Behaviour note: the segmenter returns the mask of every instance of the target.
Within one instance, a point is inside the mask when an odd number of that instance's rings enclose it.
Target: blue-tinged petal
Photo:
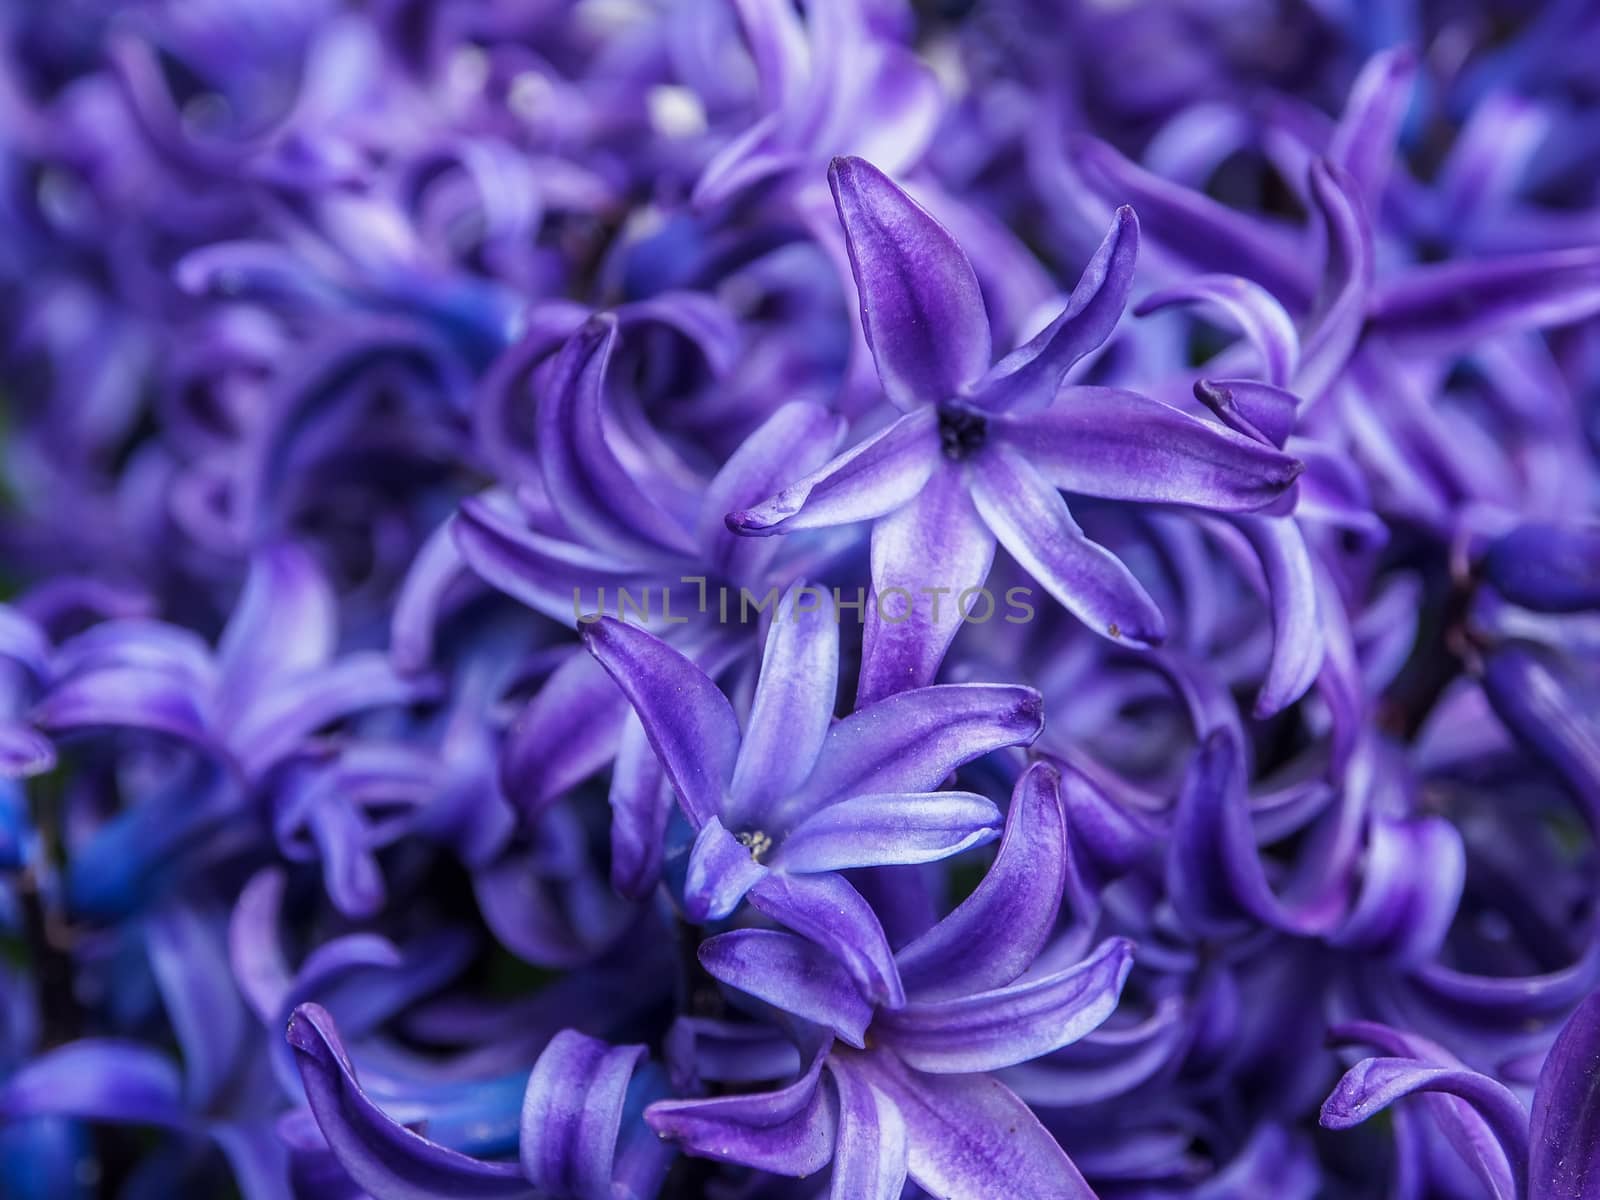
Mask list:
[[[833,874],[794,876],[772,872],[758,882],[748,893],[751,904],[769,917],[829,951],[842,962],[863,992],[872,1000],[893,1007],[904,1003],[904,993],[887,939],[875,913],[862,896],[843,877]]]
[[[1312,559],[1299,526],[1289,517],[1242,517],[1237,524],[1257,554],[1265,577],[1273,624],[1273,648],[1268,670],[1256,699],[1254,711],[1258,718],[1270,717],[1299,699],[1312,685],[1321,669],[1325,652]]]
[[[993,1200],[998,1197],[1027,1197],[1031,1200],[1094,1200],[1094,1194],[1071,1161],[1026,1105],[1001,1082],[989,1075],[928,1075],[910,1070],[889,1054],[835,1051],[842,1064],[891,1100],[906,1125],[909,1177],[931,1195],[952,1200]]]
[[[806,873],[874,866],[934,862],[993,840],[999,833],[1002,815],[990,800],[970,792],[938,791],[923,793],[860,794],[821,809],[789,831],[769,861],[775,869]]]
[[[768,875],[768,870],[758,858],[765,853],[763,838],[772,836],[763,830],[740,831],[736,834],[724,827],[719,817],[713,815],[699,830],[690,853],[684,885],[684,906],[689,918],[698,923],[723,920],[733,913],[748,891]]]
[[[1010,746],[1031,744],[1043,727],[1042,699],[1034,689],[1006,685],[960,684],[936,686],[901,692],[859,710],[830,727],[816,769],[796,802],[799,813],[858,794],[931,791],[957,768],[995,750]]]
[[[629,899],[642,900],[653,891],[660,878],[665,850],[666,833],[673,809],[673,791],[637,717],[630,711],[624,724],[613,768],[608,800],[612,815],[610,839],[612,887]]]
[[[1085,537],[1055,485],[1011,446],[1001,446],[984,455],[974,468],[972,498],[981,517],[1008,552],[1048,593],[1097,634],[1141,647],[1159,643],[1167,636],[1164,616],[1140,583],[1114,553]]]
[[[627,698],[593,656],[574,646],[572,654],[548,678],[512,723],[502,747],[499,768],[501,787],[510,803],[526,817],[532,817],[601,769],[617,755],[622,731],[631,714]]]
[[[1289,391],[1253,380],[1197,380],[1193,389],[1196,397],[1230,429],[1282,450],[1295,425],[1299,398]]]
[[[972,403],[991,411],[1028,411],[1049,406],[1075,363],[1104,344],[1120,320],[1131,290],[1138,249],[1138,221],[1132,209],[1124,206],[1116,210],[1109,231],[1090,260],[1061,313],[1030,341],[1007,355],[972,389]]]
[[[1485,657],[1483,679],[1484,691],[1500,720],[1527,748],[1550,764],[1585,804],[1592,825],[1600,825],[1600,721],[1577,668],[1552,651],[1530,642],[1507,642],[1496,647]]]
[[[398,671],[409,674],[423,670],[432,659],[437,628],[443,617],[446,598],[463,578],[470,579],[471,574],[456,543],[453,518],[444,521],[424,540],[396,594],[390,621],[390,655]]]
[[[585,645],[618,684],[638,714],[650,742],[679,795],[685,810],[700,826],[720,812],[731,781],[740,743],[740,730],[732,708],[712,680],[684,656],[651,635],[612,618],[603,618],[581,629]]]
[[[745,929],[718,935],[701,943],[698,954],[701,963],[713,977],[777,1008],[824,1027],[850,1045],[860,1048],[874,1009],[836,958],[824,948],[792,934],[776,931]]]
[[[13,779],[33,776],[52,770],[58,760],[54,746],[49,737],[26,725],[9,721],[0,721],[0,779]]]
[[[11,1120],[43,1115],[67,1116],[110,1123],[186,1127],[192,1120],[183,1107],[183,1086],[176,1066],[165,1053],[140,1043],[108,1038],[88,1038],[68,1043],[37,1057],[11,1075],[0,1088],[0,1117]]]
[[[494,1200],[501,1197],[531,1200],[533,1190],[516,1165],[484,1162],[431,1142],[387,1117],[361,1088],[329,1014],[317,1004],[297,1006],[288,1025],[287,1038],[295,1053],[308,1104],[331,1151],[353,1180],[376,1200]]]
[[[1564,1025],[1547,1054],[1534,1091],[1531,1119],[1528,1200],[1553,1200],[1592,1195],[1600,1183],[1600,990],[1586,998]]]
[[[579,1200],[620,1200],[631,1194],[620,1189],[616,1181],[619,1148],[635,1131],[624,1126],[640,1118],[629,1110],[630,1085],[644,1064],[646,1049],[643,1045],[613,1046],[570,1029],[559,1032],[542,1052],[528,1080],[521,1116],[520,1160],[529,1180],[551,1195]],[[632,1186],[659,1184],[670,1152],[657,1145],[652,1171],[640,1163],[633,1173]],[[644,1194],[655,1194],[653,1185]]]
[[[648,496],[619,460],[609,443],[603,417],[605,374],[616,342],[617,320],[610,316],[596,316],[583,326],[557,356],[544,382],[539,412],[539,452],[549,497],[569,527],[590,546],[623,555],[693,552],[690,537],[661,504]]]
[[[146,937],[151,967],[183,1056],[187,1102],[198,1112],[209,1108],[227,1081],[240,1055],[245,1031],[244,1012],[234,984],[218,927],[215,931],[202,914],[186,904],[174,903],[163,906],[147,920]]]
[[[293,543],[280,543],[256,552],[238,601],[219,642],[217,720],[224,725],[232,722],[259,691],[274,679],[326,664],[336,644],[338,615],[335,594],[321,568],[307,550]]]
[[[838,1125],[833,1160],[830,1200],[899,1200],[906,1181],[908,1163],[907,1124],[892,1099],[876,1089],[844,1061],[830,1061],[830,1072],[838,1102]]]
[[[1287,386],[1299,364],[1300,354],[1299,337],[1292,319],[1279,302],[1261,285],[1239,276],[1214,274],[1197,276],[1158,290],[1142,300],[1134,312],[1142,317],[1177,304],[1197,304],[1209,306],[1224,315],[1248,340],[1260,360],[1261,372],[1268,383],[1280,388]]]
[[[1303,472],[1302,464],[1291,456],[1231,430],[1216,427],[1161,402],[1133,392],[1103,387],[1070,387],[1051,409],[1019,421],[997,420],[992,424],[995,438],[1025,456],[1053,486],[1067,491],[1117,500],[1187,505],[1224,512],[1261,510],[1279,498]]]
[[[759,679],[734,771],[726,817],[736,827],[759,821],[774,798],[790,793],[810,775],[832,720],[837,695],[839,624],[831,593],[797,583],[786,592],[775,611],[766,639]]]
[[[949,232],[872,165],[859,158],[837,158],[829,169],[829,181],[844,231],[860,301],[862,326],[887,396],[901,408],[938,403],[960,393],[990,367],[992,351],[988,319],[978,281],[964,252]]]
[[[934,1000],[913,998],[901,1009],[881,1013],[873,1029],[874,1043],[888,1048],[916,1070],[944,1074],[961,1074],[994,1070],[1026,1062],[1071,1044],[1100,1026],[1114,1011],[1133,961],[1133,945],[1125,939],[1106,940],[1084,961],[1068,969],[1041,976],[1028,975],[1001,989]]]
[[[34,720],[44,729],[59,733],[102,727],[136,729],[176,737],[213,751],[217,749],[200,706],[206,697],[196,694],[194,680],[186,675],[136,666],[110,666],[78,673],[57,684],[44,696],[34,713]]]
[[[907,992],[921,1000],[934,1000],[989,990],[1009,984],[1031,965],[1055,924],[1063,892],[1067,858],[1067,836],[1057,771],[1047,763],[1034,763],[1021,777],[1015,787],[996,859],[971,895],[933,928],[901,949],[896,957]]]
[[[208,1132],[227,1159],[242,1200],[283,1200],[295,1194],[290,1190],[288,1149],[269,1120],[249,1124],[219,1123],[212,1126]]]
[[[93,1150],[89,1130],[79,1122],[65,1118],[44,1116],[0,1123],[0,1190],[11,1200],[94,1200]]]
[[[679,1145],[686,1153],[754,1167],[785,1176],[804,1178],[824,1168],[831,1159],[835,1140],[836,1114],[829,1090],[818,1085],[826,1055],[818,1054],[806,1072],[792,1084],[776,1091],[698,1100],[671,1100],[654,1103],[646,1111],[646,1120],[660,1136]]]
[[[1541,612],[1568,613],[1600,608],[1600,525],[1524,523],[1495,541],[1483,559],[1483,575],[1487,582],[1511,602]]]
[[[894,693],[932,684],[948,648],[965,620],[962,601],[971,592],[966,607],[981,616],[983,601],[977,593],[987,579],[994,555],[994,538],[975,511],[960,464],[942,460],[913,500],[875,523],[871,536],[872,589],[865,621],[863,657],[857,692],[857,706],[867,705]]]
[[[882,516],[897,509],[919,493],[941,461],[937,412],[930,408],[917,409],[753,507],[727,513],[726,524],[735,534],[760,535],[853,523]]]

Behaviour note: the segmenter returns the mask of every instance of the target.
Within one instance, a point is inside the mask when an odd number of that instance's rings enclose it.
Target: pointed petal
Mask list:
[[[1055,924],[1064,888],[1067,852],[1066,827],[1059,787],[1059,774],[1046,762],[1033,763],[1016,784],[996,859],[971,895],[933,928],[900,950],[896,958],[907,990],[922,1002],[988,990],[1010,984],[1031,965]]]
[[[900,1200],[906,1179],[908,1160],[907,1128],[895,1103],[868,1083],[845,1062],[830,1062],[830,1075],[834,1083],[838,1105],[838,1129],[834,1153],[830,1200]]]
[[[1583,1001],[1556,1037],[1543,1064],[1533,1098],[1528,1200],[1551,1200],[1592,1194],[1600,1180],[1600,1094],[1596,1094],[1600,1071],[1600,990]]]
[[[771,860],[774,868],[801,874],[862,867],[933,862],[993,840],[998,834],[1002,815],[992,802],[971,792],[938,792],[858,795],[824,808],[804,820],[786,835]]]
[[[991,411],[1029,411],[1049,406],[1073,365],[1107,340],[1120,320],[1131,290],[1138,249],[1138,221],[1132,208],[1124,206],[1117,209],[1108,232],[1085,269],[1061,313],[1027,344],[1013,351],[995,365],[973,390],[972,403]]]
[[[618,325],[615,316],[596,316],[586,323],[566,344],[551,366],[539,407],[539,453],[550,499],[570,528],[591,546],[624,555],[662,551],[693,552],[689,537],[662,505],[649,497],[621,463],[608,441],[602,417],[605,374],[615,345]]]
[[[1066,970],[1039,977],[1028,976],[1002,989],[939,1000],[912,999],[901,1009],[881,1013],[874,1028],[875,1041],[893,1050],[906,1064],[922,1072],[957,1074],[994,1070],[1032,1060],[1078,1040],[1101,1025],[1115,1009],[1133,960],[1133,945],[1125,939],[1113,938],[1101,944],[1086,960]]]
[[[773,1092],[718,1097],[706,1100],[671,1100],[654,1103],[646,1112],[646,1121],[664,1138],[679,1144],[686,1153],[744,1165],[802,1179],[824,1168],[830,1160],[834,1149],[836,1118],[827,1090],[818,1086],[825,1056],[819,1054],[804,1075],[788,1086]]]
[[[1403,46],[1380,52],[1366,62],[1351,89],[1350,97],[1332,137],[1328,155],[1333,162],[1348,171],[1369,211],[1375,212],[1396,155],[1399,134],[1412,98],[1412,91],[1419,64],[1415,50]]]
[[[655,637],[608,616],[580,629],[585,644],[621,688],[637,712],[651,744],[678,793],[685,810],[701,825],[721,810],[741,742],[738,723],[731,706],[713,682],[689,660]]]
[[[989,1075],[928,1075],[912,1071],[888,1054],[840,1054],[854,1071],[892,1101],[907,1126],[909,1177],[931,1195],[956,1200],[987,1200],[1000,1197],[1027,1197],[1039,1200],[1094,1200],[1094,1194],[1068,1157],[1025,1104],[1003,1084]]]
[[[698,953],[700,962],[713,977],[765,1002],[828,1029],[845,1042],[858,1048],[864,1046],[864,1034],[874,1012],[842,965],[827,950],[793,934],[767,930],[745,929],[715,936],[701,943]]]
[[[329,1014],[317,1004],[303,1004],[294,1010],[286,1036],[294,1049],[308,1103],[334,1157],[358,1185],[373,1196],[394,1200],[496,1200],[502,1197],[531,1198],[531,1188],[515,1164],[486,1163],[431,1142],[392,1120],[362,1091]]]
[[[1459,1066],[1440,1066],[1412,1058],[1380,1057],[1361,1060],[1344,1075],[1322,1106],[1320,1121],[1325,1128],[1347,1129],[1361,1123],[1400,1099],[1416,1093],[1443,1093],[1468,1101],[1487,1123],[1509,1162],[1512,1179],[1525,1178],[1528,1162],[1528,1116],[1519,1099],[1503,1085],[1486,1076]]]
[[[690,919],[698,923],[724,920],[733,912],[750,889],[767,876],[768,870],[754,859],[751,849],[739,841],[722,824],[718,817],[713,816],[701,827],[691,850],[684,887],[685,910]]]
[[[974,468],[973,498],[980,514],[1003,546],[1046,591],[1096,633],[1140,647],[1161,642],[1166,634],[1164,617],[1142,586],[1115,554],[1085,537],[1055,486],[1011,447],[994,447]]]
[[[1252,511],[1275,502],[1299,476],[1303,467],[1295,458],[1226,429],[1221,429],[1141,394],[1110,388],[1071,388],[1052,409],[1019,422],[996,421],[992,427],[999,439],[1024,454],[1052,485],[1066,491],[1111,499],[1188,505],[1224,512]]]
[[[990,331],[982,295],[970,262],[951,234],[877,169],[860,158],[836,158],[828,177],[845,236],[860,300],[862,325],[885,391],[894,404],[908,409],[918,404],[934,404],[958,394],[987,370],[991,360]]]
[[[801,812],[863,793],[922,792],[933,790],[955,769],[1001,747],[1031,744],[1043,727],[1042,700],[1034,689],[1004,685],[964,684],[927,687],[897,694],[861,709],[831,726],[816,768],[797,803]]]
[[[811,528],[820,528],[877,518],[895,510],[919,493],[940,461],[937,414],[932,408],[918,408],[753,508],[727,513],[726,526],[737,534],[762,535]]]
[[[528,1179],[547,1194],[582,1200],[612,1200],[617,1194],[613,1181],[624,1125],[630,1122],[628,1111],[630,1085],[646,1059],[644,1045],[614,1046],[570,1029],[558,1032],[541,1053],[528,1080],[520,1118],[520,1161]],[[665,1154],[660,1155],[660,1170],[665,1170]]]
[[[820,405],[797,401],[785,404],[742,442],[707,486],[695,538],[705,551],[706,565],[736,583],[755,582],[776,547],[737,536],[726,520],[727,513],[743,511],[767,499],[790,482],[821,468],[832,455],[844,428],[842,420]]]
[[[1229,428],[1256,440],[1282,449],[1295,427],[1299,398],[1284,389],[1252,380],[1229,379],[1225,380],[1198,380],[1194,386],[1194,395]]]
[[[887,939],[872,908],[842,876],[832,874],[792,876],[773,871],[749,891],[749,899],[756,908],[779,923],[828,950],[842,962],[859,987],[871,1000],[894,1007],[904,1002],[904,994]]]
[[[810,774],[832,721],[837,693],[839,635],[838,619],[830,593],[798,583],[787,591],[775,612],[766,639],[759,679],[733,777],[729,820],[737,825],[755,819],[772,798],[793,792]]]
[[[1265,719],[1289,706],[1310,688],[1321,668],[1325,652],[1312,560],[1298,525],[1289,517],[1242,517],[1237,524],[1255,550],[1265,574],[1273,619],[1273,650],[1268,672],[1255,702],[1255,717]]]
[[[197,703],[204,698],[196,694],[195,681],[185,675],[135,666],[112,666],[75,673],[47,693],[33,714],[37,725],[56,733],[99,727],[122,727],[170,735],[204,747],[215,747]]]
[[[988,575],[994,554],[994,538],[975,511],[960,466],[943,460],[914,499],[874,525],[871,537],[872,594],[867,611],[862,666],[858,684],[857,705],[866,705],[891,694],[932,683],[949,646],[964,621],[960,600],[971,589],[981,588]],[[982,599],[976,596],[968,601],[975,617],[981,613]]]
[[[1299,338],[1292,319],[1277,299],[1257,283],[1239,276],[1211,274],[1197,276],[1155,292],[1142,300],[1135,310],[1136,315],[1142,317],[1177,304],[1200,304],[1215,308],[1243,333],[1255,350],[1261,364],[1261,373],[1270,384],[1279,387],[1287,386],[1299,362],[1300,352]]]

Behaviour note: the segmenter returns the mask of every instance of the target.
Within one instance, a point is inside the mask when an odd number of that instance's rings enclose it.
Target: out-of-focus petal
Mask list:
[[[1241,331],[1257,353],[1265,381],[1276,387],[1286,387],[1301,359],[1299,337],[1291,317],[1267,290],[1251,280],[1231,275],[1201,275],[1158,290],[1141,301],[1134,312],[1141,317],[1177,304],[1203,304],[1219,310]]]

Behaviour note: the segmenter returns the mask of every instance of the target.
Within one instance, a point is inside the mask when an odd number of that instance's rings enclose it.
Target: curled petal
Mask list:
[[[884,932],[871,906],[843,877],[835,874],[793,876],[773,871],[760,880],[749,892],[750,903],[769,917],[836,955],[868,998],[894,1008],[904,1002],[904,991]]]
[[[1409,47],[1397,47],[1374,55],[1363,67],[1351,89],[1350,98],[1334,132],[1328,154],[1330,160],[1349,173],[1369,211],[1375,212],[1395,155],[1398,137],[1409,105],[1419,62],[1417,53]]]
[[[1231,429],[1281,450],[1294,428],[1299,398],[1286,390],[1253,380],[1198,380],[1194,386],[1194,396]]]
[[[192,1121],[184,1109],[182,1083],[172,1059],[155,1049],[138,1043],[113,1039],[81,1039],[47,1052],[13,1073],[0,1088],[0,1118],[12,1120],[44,1115],[67,1116],[108,1123],[185,1127]]]
[[[751,848],[726,829],[718,817],[712,816],[700,829],[690,854],[684,888],[685,908],[690,919],[699,923],[726,919],[731,914],[750,889],[768,875],[767,868],[757,861]]]
[[[1293,378],[1293,390],[1310,402],[1322,396],[1342,371],[1356,345],[1364,325],[1374,269],[1371,227],[1356,191],[1356,184],[1337,167],[1319,159],[1312,165],[1310,177],[1312,197],[1325,225],[1327,246],[1323,295],[1307,336],[1302,361]]]
[[[1289,706],[1310,688],[1321,668],[1325,652],[1312,559],[1297,523],[1286,517],[1244,517],[1237,524],[1255,550],[1265,575],[1273,619],[1273,647],[1271,660],[1255,704],[1255,716],[1267,718]]]
[[[1209,305],[1222,313],[1245,335],[1259,357],[1266,380],[1275,387],[1286,387],[1299,362],[1300,349],[1299,338],[1292,319],[1279,302],[1264,288],[1250,280],[1230,275],[1202,275],[1157,291],[1141,301],[1135,311],[1141,317],[1173,305],[1190,303]]]
[[[1133,946],[1126,939],[1111,939],[1103,943],[1087,960],[1066,970],[1035,978],[1029,977],[998,990],[938,1000],[912,999],[901,1009],[881,1014],[873,1035],[916,1070],[944,1074],[994,1070],[1032,1060],[1072,1043],[1099,1027],[1114,1011],[1133,960]]]
[[[373,1196],[393,1200],[531,1200],[533,1190],[516,1165],[484,1162],[434,1143],[390,1119],[362,1090],[329,1014],[317,1004],[303,1004],[294,1010],[286,1036],[295,1053],[308,1104],[331,1152],[355,1183]]]

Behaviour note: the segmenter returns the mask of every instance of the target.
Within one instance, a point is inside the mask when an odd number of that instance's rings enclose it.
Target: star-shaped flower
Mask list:
[[[1132,283],[1139,229],[1132,209],[1121,209],[1062,312],[1032,340],[993,363],[989,321],[973,266],[951,234],[877,169],[859,158],[840,158],[831,166],[830,179],[861,301],[861,320],[886,396],[905,416],[756,507],[728,514],[730,528],[756,536],[874,519],[871,554],[874,595],[858,699],[863,703],[931,681],[963,617],[959,598],[987,579],[997,540],[1059,602],[1103,635],[1141,646],[1161,641],[1166,631],[1162,612],[1122,562],[1082,533],[1060,491],[1138,503],[1187,505],[1222,512],[1256,511],[1272,504],[1295,482],[1302,464],[1287,454],[1132,391],[1065,383],[1072,366],[1103,343],[1121,318]]]

